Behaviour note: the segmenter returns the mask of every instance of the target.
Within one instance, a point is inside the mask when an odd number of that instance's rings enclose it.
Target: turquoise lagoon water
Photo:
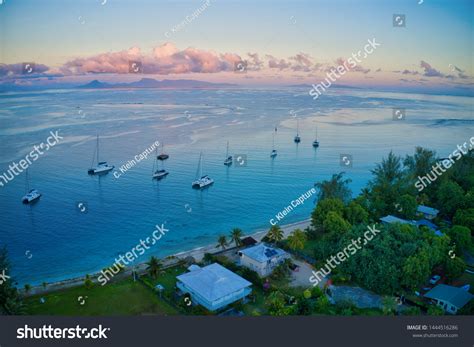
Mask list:
[[[419,145],[435,149],[441,155],[446,155],[473,135],[472,98],[388,93],[358,90],[332,89],[315,101],[311,99],[306,89],[286,88],[278,89],[189,90],[60,90],[40,92],[0,94],[0,172],[6,171],[10,162],[20,160],[38,144],[45,141],[50,131],[58,130],[63,140],[32,164],[29,171],[31,186],[40,190],[43,195],[39,202],[30,206],[22,205],[20,200],[25,192],[25,175],[21,174],[0,190],[0,245],[7,245],[12,263],[12,272],[19,284],[48,282],[95,272],[113,263],[115,257],[128,251],[154,231],[155,225],[164,223],[169,232],[137,261],[146,261],[151,255],[164,256],[216,242],[218,234],[228,234],[232,228],[239,227],[246,233],[271,226],[268,221],[317,182],[343,170],[352,180],[351,188],[356,195],[370,178],[369,170],[391,150],[400,155],[411,153]],[[92,159],[97,132],[101,137],[101,158],[118,168],[158,140],[163,142],[170,157],[164,164],[170,175],[160,182],[151,180],[153,158],[139,162],[117,180],[112,173],[102,177],[86,175]],[[192,190],[191,183],[195,178],[200,150],[204,152],[204,172],[215,180],[215,185],[204,191]],[[314,203],[311,199],[288,214],[281,223],[285,224],[308,218]],[[246,154],[248,165],[227,167],[223,165],[228,140],[231,154]],[[406,109],[406,120],[392,121],[393,107]],[[341,167],[340,154],[350,154],[353,158],[353,168]],[[271,161],[272,132],[276,125],[278,129],[276,139],[277,157]],[[293,141],[297,126],[294,114],[298,117],[302,142],[297,146]],[[321,146],[316,150],[311,146],[317,124]],[[89,213],[79,213],[77,202],[87,203]]]

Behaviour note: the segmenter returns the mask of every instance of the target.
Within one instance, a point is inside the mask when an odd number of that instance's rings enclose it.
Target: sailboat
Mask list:
[[[41,197],[41,193],[39,193],[39,191],[35,189],[29,189],[29,182],[28,169],[26,169],[26,191],[27,193],[24,197],[23,195],[22,201],[24,204],[28,204],[33,202]]]
[[[299,135],[299,121],[297,118],[297,132],[295,137],[294,140],[295,143],[299,143],[301,140],[301,139]]]
[[[224,165],[228,166],[232,165],[233,161],[233,157],[230,155],[229,154],[229,143],[227,140],[227,142],[226,158],[224,161]]]
[[[275,128],[275,131],[273,132],[272,145],[272,151],[270,156],[271,158],[275,158],[277,156],[277,152],[275,148],[275,134],[277,130],[276,126]]]
[[[165,153],[164,152],[164,145],[162,142],[162,149],[161,153],[157,156],[157,159],[162,161],[168,159],[169,157],[169,155]]]
[[[164,162],[162,168],[163,169],[159,169],[157,164],[157,169],[155,172],[155,164],[159,158],[159,156],[157,156],[157,159],[155,159],[153,167],[153,171],[152,178],[160,180],[168,175],[169,173],[168,171],[164,169]],[[158,149],[157,150],[158,152]]]
[[[114,166],[109,166],[106,161],[99,162],[99,135],[97,135],[96,146],[95,152],[96,156],[97,166],[93,167],[94,162],[94,158],[93,158],[91,166],[93,166],[88,170],[88,174],[93,175],[98,174],[107,173],[113,169],[114,169]]]
[[[211,179],[208,175],[203,175],[202,155],[202,151],[200,154],[198,169],[197,172],[197,177],[201,177],[195,180],[192,184],[192,188],[201,189],[213,184],[215,180]]]
[[[319,141],[317,139],[317,128],[316,126],[315,133],[315,139],[312,144],[313,147],[315,148],[319,147]]]

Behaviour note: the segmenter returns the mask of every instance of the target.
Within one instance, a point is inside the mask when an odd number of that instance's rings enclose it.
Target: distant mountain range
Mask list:
[[[161,81],[150,78],[142,78],[141,80],[128,83],[117,83],[113,84],[111,83],[101,82],[98,80],[94,80],[84,85],[79,86],[76,88],[87,89],[99,89],[122,88],[152,88],[175,89],[195,89],[236,87],[236,84],[222,83],[216,83],[193,80],[163,80]]]

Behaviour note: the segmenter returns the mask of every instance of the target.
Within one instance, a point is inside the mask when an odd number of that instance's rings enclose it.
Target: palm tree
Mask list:
[[[341,172],[337,174],[334,174],[330,180],[325,180],[321,182],[315,183],[315,187],[319,190],[318,196],[318,200],[321,200],[329,198],[336,198],[346,202],[351,198],[352,193],[348,186],[352,179],[344,179],[343,177],[345,173]]]
[[[31,289],[31,285],[29,284],[25,284],[24,287],[25,294],[28,294]]]
[[[304,249],[305,243],[307,239],[307,235],[300,229],[295,229],[288,237],[288,246],[293,250],[300,250]]]
[[[146,263],[147,265],[147,269],[148,273],[151,277],[156,278],[159,273],[161,272],[162,266],[162,265],[159,259],[154,256],[151,256],[150,260]]]
[[[233,241],[235,243],[236,247],[240,247],[242,244],[242,239],[241,241],[242,234],[242,230],[238,228],[234,228],[231,233],[230,238],[231,236],[231,241]]]
[[[275,225],[271,227],[266,235],[270,242],[276,243],[277,242],[281,241],[283,238],[283,232],[279,226],[277,225]]]
[[[215,248],[220,247],[224,250],[228,244],[227,240],[225,235],[220,235],[222,236],[219,236],[218,240],[218,244]]]

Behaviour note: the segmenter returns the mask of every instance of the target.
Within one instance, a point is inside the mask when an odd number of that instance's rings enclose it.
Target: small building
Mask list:
[[[288,253],[278,248],[274,248],[264,244],[263,242],[259,244],[242,250],[238,252],[240,259],[240,265],[244,266],[252,270],[257,272],[260,276],[264,277],[270,275],[272,271],[286,259],[290,257]]]
[[[252,283],[248,281],[222,266],[216,263],[214,263],[202,268],[194,264],[188,268],[190,272],[177,276],[177,286],[182,292],[190,294],[192,302],[200,304],[210,311],[214,311],[222,308],[234,302],[244,298],[251,293],[251,287]]]
[[[256,245],[258,241],[253,238],[254,237],[249,236],[242,239],[241,238],[242,244],[242,245],[246,247]]]
[[[474,296],[466,290],[462,288],[447,285],[443,284],[439,284],[429,291],[423,296],[430,299],[439,306],[444,309],[444,311],[452,314],[456,314],[458,310],[467,304]]]
[[[417,224],[413,221],[410,221],[396,217],[391,215],[387,215],[387,216],[380,218],[380,221],[385,224],[392,224],[394,223],[407,224],[415,226]]]
[[[418,205],[417,212],[417,213],[421,215],[426,219],[431,220],[437,217],[439,210],[426,206],[422,205]]]
[[[422,219],[415,222],[419,229],[422,226],[424,226],[433,231],[436,236],[441,236],[445,235],[439,230],[439,227],[430,221],[426,219]]]

